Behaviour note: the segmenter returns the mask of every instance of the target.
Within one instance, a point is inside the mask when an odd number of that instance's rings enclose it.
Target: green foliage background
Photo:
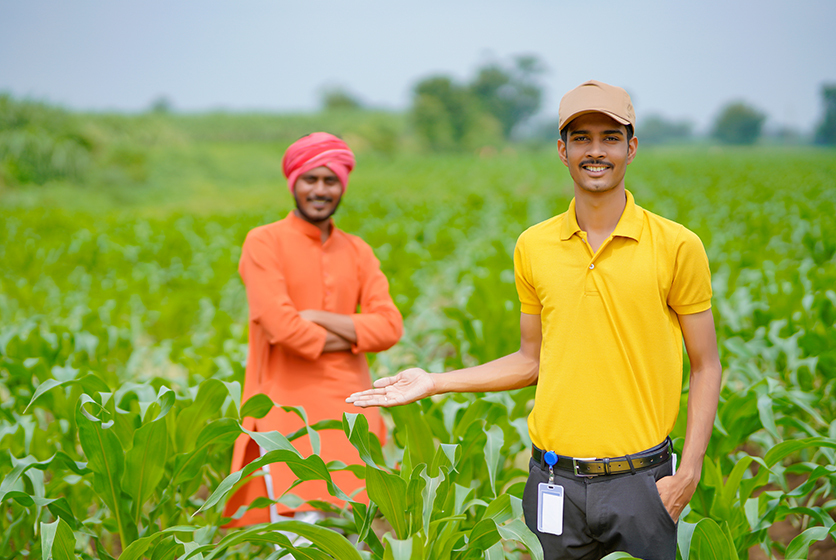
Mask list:
[[[357,473],[366,478],[373,504],[339,511],[329,524],[359,538],[357,547],[342,536],[292,524],[231,531],[220,530],[222,499],[235,481],[227,479],[231,442],[241,431],[241,418],[265,413],[273,402],[239,402],[246,352],[246,301],[236,269],[241,244],[248,229],[283,217],[292,207],[279,167],[282,150],[295,138],[320,127],[343,133],[358,150],[358,167],[336,221],[341,228],[364,237],[375,249],[406,322],[405,337],[396,348],[372,358],[375,376],[415,364],[437,371],[485,361],[517,349],[519,315],[510,260],[516,237],[528,226],[565,210],[572,195],[569,179],[552,150],[420,155],[387,142],[407,125],[399,116],[352,111],[301,117],[207,115],[67,116],[79,129],[100,131],[86,173],[7,181],[0,192],[0,408],[0,556],[5,557],[149,558],[291,556],[298,558],[518,558],[539,553],[518,519],[529,446],[525,422],[533,391],[483,396],[451,395],[390,412],[393,440],[380,450],[358,416],[304,430],[343,429],[365,458]],[[658,148],[639,151],[627,183],[640,205],[682,223],[701,235],[711,261],[724,381],[719,412],[700,487],[679,527],[682,558],[745,558],[750,550],[800,559],[828,547],[834,512],[836,404],[836,153],[826,149]],[[298,456],[291,443],[299,434],[274,434],[263,446],[296,468],[299,478],[328,478],[329,469],[350,468]],[[314,547],[295,547],[276,529],[306,534]],[[374,516],[389,521],[388,535],[371,530]],[[684,411],[673,435],[678,447],[684,434]],[[113,163],[117,147],[134,156]],[[789,538],[772,536],[777,525],[788,529]]]

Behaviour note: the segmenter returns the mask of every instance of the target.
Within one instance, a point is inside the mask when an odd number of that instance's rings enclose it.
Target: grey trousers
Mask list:
[[[657,466],[631,473],[587,478],[576,477],[567,471],[554,470],[554,484],[564,486],[564,526],[562,536],[537,532],[537,515],[538,483],[548,482],[548,467],[543,468],[532,459],[530,463],[530,473],[524,490],[523,507],[526,524],[538,537],[543,548],[545,560],[598,560],[610,553],[622,551],[645,560],[674,560],[676,556],[676,524],[663,505],[655,483],[659,479],[672,474],[672,462],[668,461]]]

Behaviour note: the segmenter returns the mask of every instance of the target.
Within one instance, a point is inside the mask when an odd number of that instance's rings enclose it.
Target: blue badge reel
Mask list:
[[[538,484],[538,508],[537,527],[539,532],[557,535],[562,535],[563,529],[564,491],[562,486],[554,484],[554,475],[553,468],[559,458],[554,452],[549,451],[544,454],[544,461],[549,467],[549,482]]]

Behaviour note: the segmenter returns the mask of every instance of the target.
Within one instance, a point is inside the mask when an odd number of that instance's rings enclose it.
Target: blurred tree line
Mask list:
[[[398,153],[420,151],[443,152],[471,151],[518,142],[540,147],[553,142],[560,136],[556,120],[534,120],[545,96],[540,80],[545,68],[535,56],[525,55],[503,61],[491,61],[478,68],[470,81],[463,82],[444,75],[430,76],[414,84],[412,106],[403,113],[370,108],[360,97],[338,86],[322,91],[322,110],[314,113],[286,114],[211,112],[187,115],[174,110],[172,102],[163,96],[153,101],[145,112],[133,114],[94,114],[73,112],[41,102],[17,99],[0,92],[0,186],[39,185],[54,181],[91,185],[133,185],[145,183],[154,147],[203,143],[275,143],[277,155],[287,144],[315,130],[328,130],[343,137],[359,153],[367,152],[390,158]],[[809,138],[791,127],[764,132],[767,115],[743,101],[733,101],[721,108],[709,133],[710,140],[729,145],[752,145],[769,133],[769,142],[798,144],[809,140],[821,145],[836,145],[836,83],[822,86],[823,117]],[[692,124],[651,114],[639,120],[637,134],[643,145],[685,143],[695,140]]]
[[[50,179],[78,179],[88,171],[96,145],[95,138],[81,126],[79,119],[65,111],[40,103],[16,101],[6,94],[0,96],[0,177],[7,182],[42,184]]]
[[[128,183],[145,181],[147,175],[145,151],[128,137],[142,136],[144,130],[138,126],[126,131],[123,125],[113,120],[102,119],[95,121],[82,115],[43,103],[25,100],[16,100],[7,94],[0,94],[0,185],[34,184],[41,185],[51,181],[65,181],[77,183],[94,182],[111,182]]]
[[[815,138],[815,142],[822,145],[836,145],[836,84],[829,84],[822,87],[822,95],[824,103],[825,113],[823,120],[817,128]]]
[[[431,76],[416,83],[410,116],[416,133],[425,147],[433,151],[444,151],[470,149],[499,144],[511,140],[517,128],[540,109],[543,92],[537,77],[544,72],[544,66],[536,57],[529,55],[517,56],[509,65],[494,61],[478,69],[474,78],[470,83],[459,83],[448,76]]]

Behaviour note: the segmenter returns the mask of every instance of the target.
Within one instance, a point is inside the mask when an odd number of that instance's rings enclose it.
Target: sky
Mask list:
[[[807,133],[822,119],[821,87],[836,82],[836,0],[702,0],[696,2],[649,0],[583,2],[556,0],[422,0],[418,2],[371,0],[271,0],[153,0],[135,1],[73,0],[0,0],[0,92],[55,103],[74,109],[139,112],[163,96],[179,111],[217,110],[290,112],[317,110],[325,87],[343,87],[371,106],[395,110],[408,109],[414,84],[426,76],[445,74],[463,82],[472,78],[478,67],[492,61],[507,63],[520,54],[537,55],[548,70],[540,79],[545,92],[543,116],[554,116],[562,94],[590,78],[625,87],[632,96],[639,122],[650,114],[693,122],[698,132],[707,130],[724,104],[741,99],[768,115],[768,128],[788,126]]]

